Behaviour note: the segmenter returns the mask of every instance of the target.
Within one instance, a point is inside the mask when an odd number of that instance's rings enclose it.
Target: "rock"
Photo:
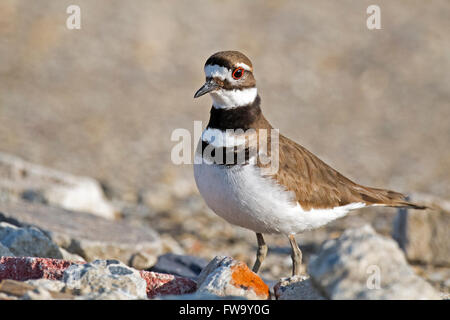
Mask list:
[[[11,296],[20,297],[27,293],[27,292],[36,288],[33,285],[18,281],[14,280],[6,279],[8,280],[2,280],[0,283],[0,292]]]
[[[50,291],[57,292],[61,292],[65,291],[66,287],[65,283],[59,280],[41,279],[31,279],[33,280],[28,280],[24,282],[35,287],[37,287]]]
[[[269,289],[268,287],[259,276],[252,272],[245,263],[234,260],[229,257],[217,256],[203,269],[197,279],[197,283],[198,287],[197,292],[202,293],[207,293],[220,296],[240,296],[249,299],[269,299]]]
[[[9,256],[11,257],[15,255],[6,247],[4,246],[3,245],[0,241],[0,257],[3,256]]]
[[[10,217],[6,216],[1,212],[0,213],[0,222],[6,222],[17,227],[23,227],[24,225],[16,219],[14,217]],[[0,202],[1,204],[1,200]]]
[[[5,222],[0,222],[0,242],[15,256],[28,256],[39,257],[54,258],[58,259],[63,257],[58,246],[40,230],[34,227],[20,228]]]
[[[144,269],[152,267],[156,262],[158,256],[166,252],[168,248],[157,232],[148,227],[130,225],[124,221],[109,221],[90,214],[78,214],[57,208],[34,203],[18,203],[0,203],[0,219],[9,219],[14,218],[20,220],[23,225],[33,225],[42,230],[46,230],[47,234],[57,245],[71,253],[79,255],[86,261],[92,261],[98,259],[116,259],[128,264],[134,260],[136,267]],[[133,259],[136,254],[140,255],[139,260]]]
[[[0,171],[2,174],[0,181],[0,190],[11,193],[25,200],[47,203],[66,209],[75,211],[91,213],[109,219],[115,219],[118,214],[117,210],[106,200],[101,187],[97,181],[91,178],[76,176],[28,162],[18,157],[0,152]]]
[[[53,285],[43,285],[43,283],[61,283],[58,281],[40,279],[42,280],[34,280],[26,282],[17,281],[7,279],[9,280],[3,280],[0,284],[0,292],[6,295],[7,297],[25,300],[45,300],[56,299],[60,300],[65,299],[73,299],[76,297],[70,293],[60,292],[60,288]],[[64,284],[61,285],[64,287]]]
[[[281,279],[274,287],[274,294],[277,300],[323,300],[325,299],[318,291],[313,285],[309,277],[310,276],[301,275]]]
[[[400,209],[394,221],[393,232],[393,237],[405,253],[408,260],[415,263],[426,264],[431,264],[437,266],[450,266],[450,211],[445,211],[439,208],[434,210],[412,210]]]
[[[68,295],[62,294],[58,292],[54,292],[47,290],[43,288],[34,288],[33,290],[29,290],[19,299],[24,300],[50,300],[54,299],[61,300],[65,300],[74,299],[75,297],[71,295]]]
[[[45,258],[25,257],[0,257],[0,281],[4,279],[8,279],[20,281],[24,281],[34,279],[43,279],[58,280],[62,278],[63,273],[70,265],[74,264],[74,262],[63,260]]]
[[[74,264],[65,270],[62,280],[68,288],[76,291],[86,299],[107,300],[119,300],[142,299],[146,299],[147,295],[146,290],[147,286],[146,281],[142,278],[137,270],[130,268],[124,264],[116,260],[96,260],[91,263],[81,264]]]
[[[142,277],[147,283],[147,294],[149,298],[153,298],[164,295],[179,295],[194,292],[197,288],[197,284],[192,280],[187,278],[179,277],[172,275],[147,271],[140,271]]]
[[[158,262],[149,270],[151,271],[170,274],[189,278],[194,279],[199,275],[202,270],[209,263],[204,259],[192,256],[184,255],[179,255],[171,253],[167,253],[158,257]]]
[[[439,295],[430,284],[415,274],[412,269],[407,263],[404,255],[394,240],[378,235],[369,225],[360,228],[347,230],[339,238],[325,242],[317,256],[312,257],[308,265],[308,271],[314,284],[328,299],[440,299]]]
[[[164,295],[175,295],[191,293],[196,290],[196,283],[190,279],[171,275],[152,272],[135,270],[116,260],[98,260],[88,264],[56,259],[21,257],[0,257],[0,281],[6,279],[21,281],[34,280],[27,282],[39,289],[67,294],[77,295],[76,299],[139,299],[143,298],[141,288],[143,282],[147,298],[151,298]],[[136,274],[145,282],[136,280]],[[39,291],[36,296],[31,298],[39,298]],[[111,287],[120,287],[116,290]],[[65,287],[60,287],[62,282]],[[45,296],[46,292],[41,294]],[[42,279],[37,281],[34,279]]]
[[[146,252],[137,252],[132,255],[129,261],[129,265],[132,267],[140,270],[148,268],[148,266],[154,266],[156,262],[157,258],[154,255],[145,253]]]

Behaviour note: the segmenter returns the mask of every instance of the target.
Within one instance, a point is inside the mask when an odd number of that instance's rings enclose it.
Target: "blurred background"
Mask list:
[[[196,189],[191,165],[175,166],[170,159],[171,148],[176,144],[169,139],[174,128],[185,128],[193,132],[193,121],[208,121],[211,102],[208,96],[194,101],[193,94],[204,82],[203,64],[210,55],[220,50],[240,50],[252,60],[264,112],[269,121],[285,135],[303,145],[346,176],[362,184],[393,189],[407,194],[420,193],[450,200],[450,3],[446,0],[421,1],[417,0],[375,1],[381,8],[381,30],[368,30],[366,9],[374,1],[171,1],[1,0],[0,5],[0,151],[57,170],[98,180],[107,198],[118,210],[121,218],[137,225],[146,225],[175,239],[184,252],[209,259],[220,252],[253,263],[255,240],[252,232],[229,225],[206,208]],[[370,222],[380,232],[390,235],[395,209],[362,210],[314,234],[298,236],[307,253],[307,243],[317,244],[355,223]],[[287,240],[280,236],[271,236],[268,241],[275,265],[269,261],[262,272],[270,279],[289,274],[290,260]],[[81,7],[81,30],[68,30],[66,7],[75,3]]]

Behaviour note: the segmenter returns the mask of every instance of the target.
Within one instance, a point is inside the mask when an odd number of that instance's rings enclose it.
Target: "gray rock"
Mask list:
[[[405,253],[408,260],[412,262],[424,264],[431,264],[437,266],[450,266],[450,212],[437,208],[434,210],[412,210],[400,209],[394,221],[393,232],[393,237]]]
[[[136,226],[131,225],[124,221],[111,221],[88,214],[78,214],[58,208],[35,203],[28,203],[19,202],[15,203],[0,203],[0,210],[3,214],[0,218],[10,219],[13,217],[25,225],[34,225],[47,232],[47,234],[55,243],[69,252],[80,256],[87,261],[92,261],[98,259],[116,259],[130,264],[134,257],[139,254],[138,264],[132,265],[141,269],[150,268],[156,263],[158,256],[171,250],[173,244],[166,245],[165,238],[161,238],[156,231],[148,227]]]
[[[250,270],[245,263],[233,259],[229,257],[217,256],[203,269],[197,279],[197,293],[202,294],[209,294],[221,296],[237,296],[252,300],[259,299],[263,299],[264,300],[269,298],[269,289],[262,279]]]
[[[415,274],[407,263],[404,255],[395,241],[377,234],[369,225],[360,228],[347,230],[337,239],[325,242],[317,256],[313,257],[308,265],[308,271],[315,286],[329,299],[440,299],[439,295],[430,284]]]
[[[2,245],[8,248],[8,250],[16,256],[23,256],[40,257],[61,259],[63,256],[60,251],[59,247],[40,230],[33,227],[26,227],[20,228],[5,222],[0,222],[0,241]]]
[[[3,256],[15,256],[11,251],[0,242],[0,257]]]
[[[142,278],[137,270],[130,268],[124,264],[116,260],[96,260],[91,263],[74,265],[65,270],[62,281],[65,283],[66,287],[78,293],[81,299],[90,299],[113,300],[118,299],[122,300],[143,299],[147,299],[146,289],[147,285],[146,281]]]
[[[274,294],[277,300],[323,300],[325,299],[318,291],[313,285],[309,277],[310,276],[301,275],[281,279],[274,288]]]
[[[172,274],[175,275],[189,278],[194,280],[199,275],[202,270],[209,263],[205,259],[197,257],[185,255],[180,255],[171,253],[167,253],[158,257],[158,261],[149,271]]]

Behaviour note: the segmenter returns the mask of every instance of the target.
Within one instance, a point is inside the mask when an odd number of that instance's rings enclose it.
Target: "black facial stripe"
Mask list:
[[[253,123],[261,116],[260,99],[258,94],[254,101],[250,104],[246,106],[242,106],[231,109],[217,109],[212,106],[210,113],[210,119],[207,128],[212,128],[221,130],[232,129],[243,129],[244,131],[250,129],[251,124]]]

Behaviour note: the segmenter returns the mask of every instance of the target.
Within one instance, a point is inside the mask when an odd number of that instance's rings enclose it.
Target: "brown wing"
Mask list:
[[[423,209],[424,207],[407,202],[404,195],[400,193],[388,190],[365,187],[353,182],[332,168],[306,149],[293,141],[281,135],[279,137],[279,171],[272,176],[279,184],[284,186],[289,190],[294,192],[297,200],[304,210],[308,210],[312,208],[330,208],[357,202],[362,202],[368,205],[375,204],[398,207],[411,207],[419,209]]]

